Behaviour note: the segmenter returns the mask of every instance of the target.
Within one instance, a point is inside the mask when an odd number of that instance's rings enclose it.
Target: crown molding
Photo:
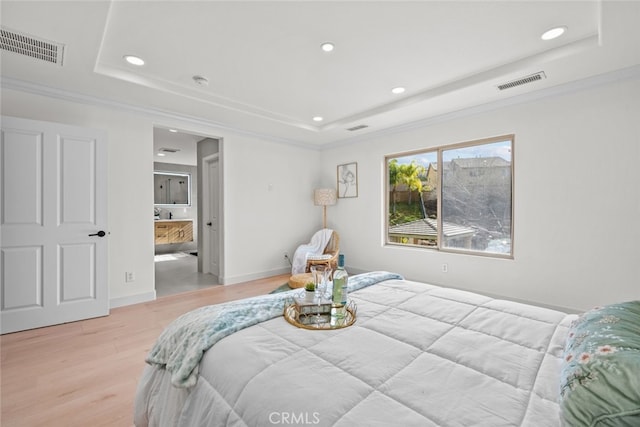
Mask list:
[[[351,144],[355,144],[376,137],[395,134],[427,127],[445,122],[476,115],[516,105],[534,102],[542,99],[556,97],[622,81],[640,78],[640,64],[626,68],[543,89],[471,107],[394,126],[339,140],[323,145],[323,150]]]
[[[14,90],[60,100],[139,114],[157,120],[176,120],[196,126],[211,127],[221,130],[278,143],[295,146],[301,148],[313,149],[314,146],[297,141],[249,131],[226,125],[216,121],[208,120],[163,109],[140,106],[79,93],[16,79],[3,77],[0,81],[1,89]]]
[[[178,120],[195,126],[212,127],[221,130],[282,144],[319,151],[330,149],[349,144],[355,144],[376,137],[400,133],[499,109],[572,93],[620,81],[640,78],[640,65],[635,65],[630,67],[547,88],[435,116],[428,117],[407,123],[378,130],[372,130],[365,134],[345,138],[322,144],[312,144],[249,131],[229,126],[218,122],[156,108],[144,107],[64,90],[11,78],[2,78],[0,82],[3,89],[9,89],[72,102],[130,112],[146,116],[156,120]]]

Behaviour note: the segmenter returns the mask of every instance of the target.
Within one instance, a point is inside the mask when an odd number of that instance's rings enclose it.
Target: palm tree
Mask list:
[[[412,201],[411,194],[412,191],[416,191],[421,192],[423,187],[420,177],[425,171],[424,167],[420,165],[414,160],[409,164],[398,164],[398,159],[392,159],[389,163],[389,184],[391,188],[392,196],[392,214],[396,215],[396,195],[397,185],[404,184],[409,188],[409,197],[408,202],[410,205]]]
[[[425,170],[423,166],[417,164],[414,159],[410,164],[400,165],[400,171],[401,181],[406,184],[409,190],[408,204],[411,205],[412,201],[412,192],[415,191],[422,192],[422,182],[420,176],[424,174]]]

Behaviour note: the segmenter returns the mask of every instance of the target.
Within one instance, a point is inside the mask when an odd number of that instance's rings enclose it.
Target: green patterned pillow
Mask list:
[[[583,314],[572,324],[567,338],[561,375],[560,403],[562,420],[566,426],[587,427],[640,426],[640,301],[631,301],[593,309]]]

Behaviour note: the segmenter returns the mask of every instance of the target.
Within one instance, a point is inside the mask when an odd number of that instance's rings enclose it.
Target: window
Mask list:
[[[388,206],[387,219],[387,243],[402,245],[507,257],[512,257],[512,219],[513,135],[435,148],[386,157]]]

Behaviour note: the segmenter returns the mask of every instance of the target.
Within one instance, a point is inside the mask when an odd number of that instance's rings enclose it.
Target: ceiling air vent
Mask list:
[[[0,28],[0,48],[3,50],[20,54],[62,66],[63,58],[64,45],[46,40],[5,28]]]
[[[505,83],[497,86],[499,90],[503,90],[530,83],[544,79],[546,77],[545,73],[541,71],[534,74]]]
[[[359,125],[349,128],[345,129],[347,130],[350,131],[355,131],[363,129],[369,127],[368,125]]]
[[[180,151],[180,149],[172,148],[161,148],[160,147],[159,152],[171,153],[175,153],[179,151]]]

